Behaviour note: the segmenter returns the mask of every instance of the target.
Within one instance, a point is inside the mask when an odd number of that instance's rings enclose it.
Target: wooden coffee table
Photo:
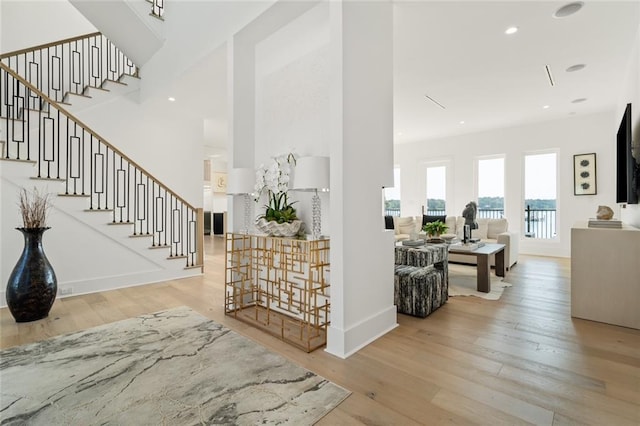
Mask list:
[[[495,272],[497,276],[505,277],[504,252],[505,244],[487,244],[474,250],[466,250],[458,248],[454,245],[449,245],[449,252],[464,255],[475,256],[477,260],[477,291],[487,293],[491,291],[490,270],[490,264],[489,259],[491,255],[495,254]]]

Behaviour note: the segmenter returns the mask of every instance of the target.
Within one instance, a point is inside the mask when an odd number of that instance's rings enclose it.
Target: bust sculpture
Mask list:
[[[470,201],[465,207],[462,214],[465,220],[465,225],[469,225],[471,229],[478,229],[478,223],[476,222],[477,210],[477,205],[475,201]]]
[[[463,236],[463,241],[465,245],[472,237],[472,230],[478,228],[478,223],[476,222],[477,210],[477,205],[474,201],[470,201],[465,207],[462,214],[465,220]]]

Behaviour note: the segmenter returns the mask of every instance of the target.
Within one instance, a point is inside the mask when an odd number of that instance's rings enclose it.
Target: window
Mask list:
[[[384,188],[385,206],[385,216],[400,216],[400,168],[395,167],[394,170],[394,186],[390,188]]]
[[[551,239],[557,236],[556,220],[557,178],[557,152],[525,155],[524,208],[524,226],[525,236],[530,238]]]
[[[437,166],[427,166],[426,171],[426,209],[425,214],[432,215],[446,215],[446,166],[442,165]]]
[[[504,157],[496,157],[492,158],[478,159],[477,165],[478,203],[478,218],[500,218],[504,216]]]

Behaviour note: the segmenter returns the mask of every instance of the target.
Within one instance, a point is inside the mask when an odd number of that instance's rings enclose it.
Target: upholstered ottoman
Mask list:
[[[446,246],[439,245],[427,246],[412,248],[401,246],[396,246],[395,257],[394,301],[397,307],[397,312],[424,318],[448,301],[448,251]]]

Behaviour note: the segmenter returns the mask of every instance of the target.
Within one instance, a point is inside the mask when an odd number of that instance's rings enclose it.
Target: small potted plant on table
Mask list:
[[[427,242],[433,243],[435,242],[442,243],[445,241],[440,238],[440,235],[446,233],[448,226],[443,222],[438,220],[431,222],[425,224],[422,229],[427,234],[428,238]]]

